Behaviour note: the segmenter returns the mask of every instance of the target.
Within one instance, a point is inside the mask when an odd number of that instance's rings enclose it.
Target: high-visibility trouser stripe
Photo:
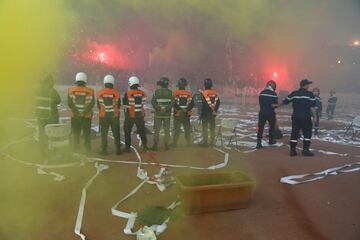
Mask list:
[[[105,112],[114,112],[114,109],[105,109]]]
[[[179,106],[179,108],[184,109],[188,108],[186,107],[188,106]]]
[[[297,143],[299,141],[295,140],[290,140],[290,142]]]
[[[144,106],[141,104],[135,104],[135,108],[138,108]]]
[[[312,140],[308,138],[304,138],[304,141],[310,141]]]
[[[130,101],[134,102],[135,100],[135,98],[128,98],[129,103]]]
[[[36,108],[38,109],[45,110],[51,110],[51,107],[37,106]]]
[[[135,112],[141,112],[143,110],[141,109],[135,109]]]
[[[105,108],[110,109],[110,108],[113,109],[114,107],[112,105],[110,106],[105,105]]]
[[[76,104],[75,106],[78,108],[84,108],[86,106],[84,105]]]

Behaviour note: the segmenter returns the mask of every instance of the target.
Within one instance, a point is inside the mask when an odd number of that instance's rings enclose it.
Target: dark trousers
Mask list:
[[[303,144],[303,149],[305,150],[309,150],[311,142],[312,132],[312,122],[311,117],[305,118],[297,118],[293,117],[292,120],[292,128],[290,144],[291,145],[291,149],[294,150],[296,149],[297,141],[299,137],[299,133],[301,129],[302,130],[304,139]]]
[[[170,137],[170,117],[164,118],[155,117],[154,120],[154,147],[157,147],[159,140],[159,136],[161,128],[162,126],[164,130],[164,142],[165,146],[168,146]]]
[[[274,140],[274,136],[275,128],[276,118],[275,114],[270,114],[266,115],[262,114],[259,114],[258,123],[258,125],[257,140],[260,144],[263,137],[263,133],[266,122],[270,123],[269,124],[269,142],[275,141]]]
[[[326,114],[327,112],[328,118],[329,119],[333,119],[334,114],[336,105],[332,104],[329,104],[327,107]]]
[[[114,139],[114,143],[116,147],[116,149],[120,149],[120,122],[118,117],[116,118],[101,118],[100,121],[101,140],[101,144],[102,150],[106,150],[108,145],[108,132],[111,127],[111,129]]]
[[[38,119],[39,138],[39,143],[41,152],[43,156],[47,156],[48,154],[48,138],[45,132],[45,129],[46,125],[51,124],[58,124],[59,122],[58,116],[53,118],[43,119]]]
[[[71,120],[72,133],[73,137],[73,145],[74,151],[79,151],[80,147],[80,138],[81,132],[83,132],[85,149],[88,152],[92,151],[91,150],[91,118],[77,117],[73,117]]]
[[[315,130],[315,134],[317,134],[320,127],[320,121],[321,113],[320,112],[316,112],[317,119],[316,120],[314,128]]]
[[[203,117],[202,122],[203,138],[203,142],[204,144],[208,144],[208,132],[210,129],[210,144],[214,144],[215,134],[215,116],[209,116],[204,118]]]
[[[188,145],[191,143],[191,131],[190,116],[186,115],[187,116],[175,116],[174,119],[174,145],[177,145],[180,133],[180,129],[182,125],[184,128],[185,134],[185,138]]]
[[[140,136],[142,143],[144,147],[147,147],[147,139],[146,134],[145,123],[144,118],[134,118],[126,117],[124,122],[125,142],[126,148],[130,148],[131,144],[131,132],[134,125],[136,125],[138,133]]]

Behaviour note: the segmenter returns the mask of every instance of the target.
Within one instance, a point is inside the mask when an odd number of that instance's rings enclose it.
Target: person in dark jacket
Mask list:
[[[332,120],[333,119],[336,106],[338,98],[337,100],[337,97],[335,96],[335,92],[336,91],[332,90],[331,89],[330,94],[328,101],[328,104],[326,112],[328,116],[328,120]]]
[[[220,106],[220,100],[219,96],[217,92],[213,87],[213,83],[211,79],[209,78],[208,78],[204,80],[204,88],[205,88],[202,92],[202,103],[200,119],[202,123],[203,137],[203,141],[201,145],[201,146],[205,147],[212,146],[214,145],[215,135],[215,126],[216,128],[215,120],[218,110]],[[210,129],[210,143],[209,145],[208,132]]]
[[[48,153],[48,139],[45,133],[45,129],[46,125],[51,124],[59,124],[59,117],[58,106],[61,101],[61,99],[57,91],[55,90],[53,76],[50,74],[46,74],[41,80],[39,88],[36,93],[36,115],[38,124],[39,136],[39,143],[41,148],[41,152],[44,157],[47,157]]]
[[[303,147],[302,156],[313,156],[314,154],[310,151],[310,147],[312,134],[312,127],[314,122],[316,122],[316,114],[315,110],[316,102],[314,94],[308,90],[312,82],[307,79],[305,79],[300,82],[300,89],[293,92],[283,100],[283,104],[287,104],[292,103],[293,107],[292,122],[292,128],[290,144],[290,156],[297,156],[296,148],[300,130],[302,130],[304,139],[303,142]],[[313,123],[312,121],[312,116],[313,117]]]
[[[158,150],[159,135],[162,126],[164,130],[164,140],[165,150],[169,150],[170,128],[170,123],[172,110],[174,102],[172,91],[169,88],[168,90],[169,80],[167,77],[162,77],[157,83],[160,88],[157,89],[153,95],[152,100],[152,105],[155,111],[154,122],[154,144],[152,148],[153,152]]]
[[[275,110],[278,106],[278,97],[275,91],[276,89],[276,85],[275,81],[271,80],[266,84],[265,89],[260,93],[259,98],[260,109],[258,121],[257,144],[256,148],[258,149],[262,148],[262,139],[263,135],[264,127],[267,121],[269,124],[269,145],[272,145],[276,143],[274,139],[274,135],[276,120],[276,115]]]
[[[320,119],[322,116],[322,101],[320,95],[320,89],[318,88],[314,88],[313,91],[313,95],[314,93],[316,104],[315,102],[316,114],[316,120],[314,127],[314,134],[317,135],[320,127]]]

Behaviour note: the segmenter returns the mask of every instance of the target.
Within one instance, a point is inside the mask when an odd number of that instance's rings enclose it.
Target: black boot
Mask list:
[[[297,152],[296,149],[297,143],[291,142],[290,145],[290,156],[292,157],[297,156]]]
[[[313,154],[310,150],[310,146],[311,142],[309,141],[305,141],[304,139],[303,144],[303,149],[302,154],[303,156],[307,156],[309,157],[314,156],[314,152]]]
[[[263,148],[262,144],[262,140],[260,139],[258,139],[257,142],[256,149],[260,149]]]
[[[151,148],[150,150],[153,151],[158,151],[158,147],[157,144],[154,144]]]

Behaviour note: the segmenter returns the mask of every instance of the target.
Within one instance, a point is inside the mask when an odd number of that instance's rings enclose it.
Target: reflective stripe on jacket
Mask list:
[[[92,118],[93,113],[92,108],[94,104],[94,90],[91,88],[84,86],[73,86],[69,88],[68,93],[68,98],[70,102],[68,103],[72,111],[71,114],[72,118],[76,115],[74,111],[76,109],[78,113],[82,116],[86,118]]]
[[[191,116],[192,112],[191,110],[193,106],[193,103],[192,92],[190,91],[179,89],[174,92],[175,108],[175,116],[181,116],[182,113],[185,113],[189,116]]]
[[[125,99],[123,104],[126,106],[126,112],[128,117],[132,118],[143,117],[145,116],[145,111],[144,106],[147,98],[145,92],[139,89],[129,89],[126,94],[125,98],[128,100],[126,102]]]
[[[108,118],[119,117],[120,115],[120,109],[119,111],[120,103],[120,95],[119,91],[116,90],[111,88],[104,88],[97,92],[97,98],[99,109],[99,117],[102,118]]]

